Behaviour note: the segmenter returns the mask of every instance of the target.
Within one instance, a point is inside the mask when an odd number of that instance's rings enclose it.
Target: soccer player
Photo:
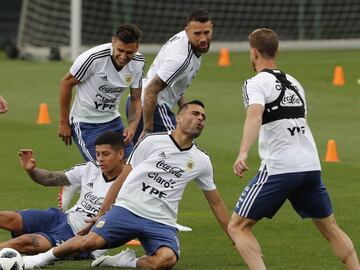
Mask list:
[[[140,29],[134,25],[124,24],[118,28],[116,33],[111,42],[97,46],[86,51],[77,57],[70,69],[60,83],[60,109],[59,136],[67,145],[71,145],[73,137],[85,161],[96,161],[96,154],[94,141],[99,134],[107,130],[115,131],[124,136],[125,150],[125,157],[128,157],[132,149],[132,140],[142,113],[141,100],[141,82],[145,61],[143,56],[137,52],[141,35]],[[130,86],[130,97],[127,128],[124,128],[118,108],[122,94]],[[59,207],[66,212],[76,191],[76,187],[66,186],[61,188],[59,196]],[[70,113],[70,105],[72,98],[72,88],[76,86],[76,96]]]
[[[8,111],[8,106],[6,101],[0,94],[0,113],[4,113]]]
[[[97,217],[100,217],[87,235],[75,237],[47,252],[34,256],[24,256],[25,268],[41,267],[58,258],[62,258],[82,252],[88,252],[95,249],[119,247],[124,244],[130,239],[138,237],[147,255],[136,259],[134,250],[127,250],[115,256],[104,256],[93,262],[91,266],[112,266],[151,269],[170,269],[177,264],[180,254],[180,249],[178,239],[176,235],[176,224],[178,205],[187,184],[193,179],[202,190],[215,216],[226,234],[229,218],[228,211],[214,183],[212,166],[209,156],[197,147],[193,140],[200,135],[204,127],[206,117],[203,104],[198,100],[183,104],[177,115],[177,126],[173,132],[155,133],[144,137],[136,146],[128,160],[121,175],[115,181],[108,193]],[[116,199],[116,203],[107,211]]]
[[[103,44],[88,50],[77,57],[70,69],[69,73],[62,79],[60,87],[60,110],[59,135],[67,146],[71,143],[73,138],[78,146],[82,155],[86,161],[94,161],[96,158],[94,141],[97,136],[103,132],[109,130],[120,132],[124,137],[124,144],[130,146],[141,114],[141,82],[145,59],[138,51],[141,32],[135,25],[126,24],[119,27],[111,43]],[[118,108],[122,94],[130,85],[130,105],[128,127],[124,128]],[[76,96],[70,113],[70,105],[72,97],[72,88],[76,86]],[[126,147],[126,157],[131,153],[131,147]]]
[[[189,86],[200,68],[202,57],[209,49],[213,31],[213,26],[210,15],[206,10],[200,9],[194,9],[188,16],[186,23],[185,29],[172,37],[164,44],[154,60],[143,81],[142,103],[143,109],[143,116],[139,123],[133,142],[136,143],[141,133],[143,135],[147,133],[173,130],[176,124],[175,115],[171,110],[177,103],[180,108],[184,102],[183,94]]]
[[[278,36],[273,30],[263,28],[253,31],[249,36],[251,63],[257,75],[246,81],[243,87],[244,103],[247,111],[239,154],[233,166],[234,173],[242,178],[248,169],[246,162],[251,146],[259,135],[259,153],[261,160],[259,172],[249,183],[241,194],[230,221],[228,229],[237,249],[250,269],[262,270],[266,269],[260,247],[252,232],[256,223],[264,217],[272,218],[287,199],[291,202],[294,209],[302,218],[311,218],[314,224],[321,233],[329,242],[335,254],[347,269],[359,270],[360,268],[356,252],[351,240],[339,227],[335,221],[329,196],[321,178],[321,168],[315,143],[310,129],[306,121],[306,104],[304,90],[300,83],[292,76],[281,71],[277,67],[275,59],[278,51]]]
[[[123,169],[124,145],[122,138],[115,132],[108,131],[98,136],[95,142],[96,146],[97,164],[90,162],[77,165],[65,171],[50,171],[37,168],[32,149],[21,149],[19,152],[21,165],[33,181],[44,186],[75,185],[81,185],[80,198],[74,206],[65,213],[56,208],[50,208],[46,210],[21,210],[17,212],[9,211],[0,211],[0,228],[10,231],[14,238],[6,242],[0,243],[0,249],[7,247],[13,248],[22,253],[31,254],[35,254],[46,251],[53,247],[62,243],[76,234],[87,226],[87,220],[95,217],[98,213],[105,196],[113,181],[120,174]]]

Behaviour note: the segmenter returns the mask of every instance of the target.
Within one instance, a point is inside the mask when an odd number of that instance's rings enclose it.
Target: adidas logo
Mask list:
[[[160,157],[165,158],[166,158],[166,156],[165,152],[161,152],[160,155]]]
[[[106,81],[108,81],[107,75],[103,76],[101,78]]]
[[[88,183],[87,186],[90,186],[88,187],[93,188],[93,183],[91,182],[92,183]]]

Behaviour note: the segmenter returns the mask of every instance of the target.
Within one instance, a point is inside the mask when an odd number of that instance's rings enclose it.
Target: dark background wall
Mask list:
[[[8,42],[15,42],[17,33],[20,14],[21,4],[21,0],[1,0],[0,3],[0,48],[4,48]]]

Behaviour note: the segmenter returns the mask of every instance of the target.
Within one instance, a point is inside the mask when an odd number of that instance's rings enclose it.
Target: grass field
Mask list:
[[[0,92],[9,102],[9,112],[0,116],[0,210],[15,210],[25,208],[37,208],[44,209],[57,204],[57,188],[46,188],[33,183],[19,166],[17,151],[21,148],[34,148],[38,167],[53,170],[61,170],[83,161],[75,146],[66,147],[57,135],[58,109],[58,86],[60,80],[70,67],[69,62],[41,62],[9,61],[0,52],[0,81],[2,86]],[[295,51],[281,53],[278,60],[279,67],[294,75],[303,85],[306,91],[308,106],[308,119],[318,147],[320,158],[324,160],[327,139],[335,139],[341,161],[337,163],[322,163],[324,180],[333,201],[334,212],[340,225],[352,239],[356,248],[360,253],[360,213],[359,209],[360,203],[360,86],[355,82],[360,76],[359,68],[360,51]],[[231,67],[221,68],[217,66],[217,55],[206,55],[203,60],[203,65],[196,79],[185,94],[187,100],[195,98],[203,100],[206,105],[207,121],[203,134],[197,143],[210,154],[213,162],[217,185],[224,198],[229,210],[231,212],[242,189],[258,169],[259,163],[256,146],[252,151],[249,160],[250,170],[243,181],[232,174],[232,165],[238,151],[244,117],[241,90],[243,80],[253,75],[249,62],[247,53],[231,55]],[[295,213],[287,202],[272,220],[264,220],[255,227],[255,233],[262,247],[268,269],[315,269],[342,269],[341,265],[333,255],[330,248],[308,220],[301,220]],[[194,184],[189,184],[180,207],[179,223],[192,227],[194,232],[179,233],[182,252],[181,259],[175,269],[180,270],[222,270],[247,269],[211,214],[202,194]],[[68,261],[57,263],[48,269],[88,269],[90,261]],[[335,64],[344,66],[346,83],[345,87],[334,87],[331,82]],[[42,101],[48,104],[51,121],[50,125],[36,125],[39,105]],[[0,242],[10,238],[10,234],[0,229]],[[147,67],[151,62],[151,55],[147,59]],[[138,256],[143,254],[141,249],[137,249]]]

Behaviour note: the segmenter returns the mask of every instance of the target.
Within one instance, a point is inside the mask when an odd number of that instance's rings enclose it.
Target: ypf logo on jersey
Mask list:
[[[133,75],[129,73],[127,74],[125,74],[124,77],[124,82],[127,86],[131,86],[130,85],[133,79]]]

